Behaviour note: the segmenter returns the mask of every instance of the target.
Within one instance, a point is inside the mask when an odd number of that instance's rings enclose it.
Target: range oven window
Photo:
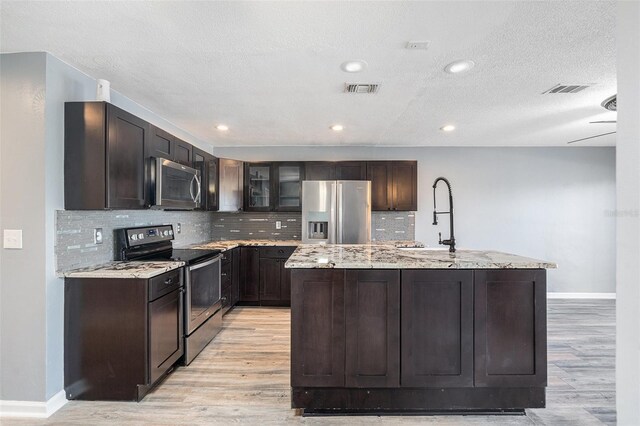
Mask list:
[[[189,306],[187,311],[189,315],[189,333],[199,326],[220,307],[215,305],[220,301],[220,261],[217,257],[216,259],[193,265],[189,267],[189,277],[186,283],[188,287],[188,300]]]

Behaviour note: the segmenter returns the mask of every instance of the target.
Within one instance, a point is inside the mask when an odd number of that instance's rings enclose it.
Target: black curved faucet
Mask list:
[[[442,177],[438,177],[434,182],[433,187],[434,208],[433,217],[433,225],[437,225],[437,215],[442,214],[449,214],[450,220],[450,238],[446,240],[441,240],[441,233],[439,233],[439,244],[448,245],[451,253],[455,252],[454,224],[454,217],[453,202],[451,186],[450,182],[446,178]],[[436,208],[436,187],[441,180],[447,185],[449,194],[449,206],[450,210],[446,211],[438,212]]]

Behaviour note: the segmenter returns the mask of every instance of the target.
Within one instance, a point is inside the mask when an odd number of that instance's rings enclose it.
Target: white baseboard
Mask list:
[[[0,417],[47,418],[58,410],[67,403],[65,391],[61,390],[46,402],[22,401],[4,401],[0,400]]]
[[[589,293],[585,292],[581,293],[569,293],[551,292],[547,292],[547,299],[616,299],[616,293]]]

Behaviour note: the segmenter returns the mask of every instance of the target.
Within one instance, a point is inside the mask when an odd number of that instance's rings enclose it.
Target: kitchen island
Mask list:
[[[292,299],[291,373],[292,407],[309,412],[351,413],[366,412],[522,412],[525,408],[544,407],[547,380],[546,313],[546,269],[557,267],[553,263],[492,251],[460,250],[453,254],[443,250],[400,248],[393,244],[347,245],[299,245],[284,267],[291,269]]]

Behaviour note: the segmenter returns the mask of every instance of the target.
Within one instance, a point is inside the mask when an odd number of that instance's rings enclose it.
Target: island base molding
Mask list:
[[[520,414],[526,408],[544,408],[546,404],[545,387],[507,388],[467,388],[391,389],[375,388],[371,389],[349,388],[301,388],[292,388],[292,408],[303,409],[305,413],[340,414],[358,414],[373,413],[380,414],[386,411],[395,414],[413,414],[435,412],[442,414],[476,413],[499,414]]]

